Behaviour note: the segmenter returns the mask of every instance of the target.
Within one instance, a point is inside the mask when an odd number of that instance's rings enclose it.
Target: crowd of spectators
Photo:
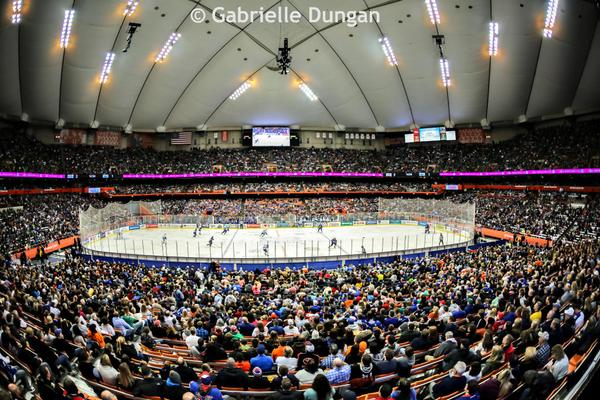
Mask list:
[[[570,355],[583,354],[600,335],[598,299],[600,295],[599,240],[559,245],[551,249],[506,245],[484,248],[476,252],[448,253],[435,258],[405,259],[386,264],[347,266],[331,270],[285,270],[239,271],[203,270],[85,261],[76,258],[52,265],[16,265],[0,270],[1,350],[10,363],[18,364],[14,382],[7,387],[15,398],[24,398],[35,389],[43,399],[72,399],[95,394],[89,383],[98,381],[139,396],[157,395],[170,400],[205,398],[221,399],[224,386],[252,389],[267,388],[276,392],[275,399],[348,399],[365,390],[373,390],[374,377],[391,372],[400,378],[397,384],[380,386],[381,399],[415,399],[412,368],[429,355],[440,362],[434,366],[441,374],[427,386],[418,387],[420,397],[438,398],[461,390],[479,394],[482,400],[497,400],[523,383],[520,400],[541,400],[566,376]],[[190,353],[157,368],[152,351],[164,341],[180,341]],[[335,391],[335,384],[350,383],[351,390]],[[102,398],[113,399],[110,389],[103,391]],[[220,371],[214,365],[222,360],[227,360]]]
[[[149,184],[116,186],[115,192],[119,194],[175,193],[237,193],[260,192],[280,192],[284,193],[297,192],[309,192],[313,193],[326,192],[364,192],[383,191],[406,192],[432,192],[431,184],[427,183],[418,184],[401,182],[378,183],[374,182],[302,182],[264,182],[224,183],[210,183],[186,185],[153,185]]]
[[[92,146],[47,145],[23,134],[4,132],[0,148],[3,156],[0,162],[0,170],[16,171],[92,174],[105,173],[162,173],[213,172],[213,166],[221,166],[223,171],[266,171],[272,164],[280,171],[323,171],[330,167],[333,171],[348,172],[402,172],[458,170],[504,170],[583,167],[596,167],[600,165],[600,138],[598,121],[586,121],[575,125],[565,122],[561,125],[530,130],[510,140],[487,144],[453,144],[443,143],[427,145],[389,147],[381,151],[362,151],[346,149],[318,148],[261,148],[227,149],[217,148],[206,150],[180,151],[157,151],[139,148],[120,149]]]

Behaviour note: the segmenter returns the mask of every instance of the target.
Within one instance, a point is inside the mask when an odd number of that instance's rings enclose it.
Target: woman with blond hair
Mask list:
[[[528,346],[525,350],[522,360],[518,361],[518,364],[512,370],[513,375],[518,381],[524,375],[526,371],[531,370],[537,370],[539,366],[538,365],[537,356],[536,358],[537,351],[536,347],[532,346]]]
[[[491,353],[482,371],[482,375],[483,377],[499,368],[503,363],[504,357],[504,353],[502,347],[498,345],[494,345],[492,349]]]
[[[109,356],[107,354],[103,354],[99,360],[95,364],[94,375],[105,383],[115,385],[117,377],[119,374],[117,370],[112,366]]]
[[[118,375],[116,379],[116,383],[119,388],[126,389],[131,389],[135,382],[134,378],[127,363],[123,362],[119,366],[119,371]]]

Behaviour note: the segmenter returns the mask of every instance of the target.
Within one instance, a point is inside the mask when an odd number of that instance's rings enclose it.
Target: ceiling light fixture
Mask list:
[[[235,90],[229,97],[230,100],[235,100],[238,98],[245,92],[250,88],[252,87],[252,85],[249,81],[245,81],[242,85]]]
[[[558,8],[559,0],[548,0],[547,7],[545,22],[545,26],[543,32],[543,37],[547,38],[551,38],[552,36]]]
[[[303,82],[302,81],[299,85],[299,87],[303,92],[309,99],[310,101],[314,101],[318,100],[318,98],[310,88]]]
[[[498,23],[496,22],[490,22],[489,25],[489,56],[496,56],[498,53],[499,31]]]
[[[425,0],[431,23],[434,24],[440,24],[440,17],[436,0]]]
[[[62,28],[60,40],[60,48],[67,48],[69,44],[70,36],[71,34],[73,21],[75,13],[75,10],[71,9],[69,10],[65,10],[64,18]]]
[[[11,20],[12,24],[18,24],[22,21],[22,16],[23,0],[13,0],[12,5],[12,11]]]
[[[160,51],[155,60],[155,62],[161,62],[165,61],[165,60],[171,51],[176,42],[178,41],[182,34],[178,33],[172,33],[169,38]]]
[[[440,58],[440,67],[443,85],[446,87],[450,86],[451,82],[450,77],[450,73],[448,60],[444,58]]]
[[[107,82],[110,74],[111,72],[113,62],[115,57],[115,53],[109,52],[107,52],[106,55],[100,77],[100,83],[103,84]]]
[[[124,10],[123,15],[126,16],[132,16],[134,13],[139,3],[139,1],[135,0],[128,0],[128,1]]]
[[[381,43],[382,49],[387,58],[388,62],[391,66],[397,66],[398,64],[397,60],[390,43],[388,38],[386,37],[383,37],[379,38],[379,43]]]

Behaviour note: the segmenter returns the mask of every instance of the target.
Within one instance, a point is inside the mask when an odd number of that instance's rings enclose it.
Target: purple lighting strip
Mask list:
[[[123,179],[152,179],[187,178],[207,178],[214,177],[218,178],[223,177],[362,177],[369,177],[380,178],[384,177],[384,173],[363,173],[341,172],[230,172],[226,173],[196,173],[174,174],[124,174]]]
[[[446,177],[467,177],[480,176],[484,177],[495,176],[514,176],[537,175],[554,175],[577,174],[575,175],[584,174],[600,174],[600,168],[572,168],[570,169],[553,169],[531,170],[500,171],[484,172],[459,172],[455,171],[451,172],[441,172],[439,176]]]
[[[47,179],[65,179],[65,175],[63,174],[36,173],[30,172],[8,172],[0,171],[0,178],[27,178],[34,179],[38,178]]]

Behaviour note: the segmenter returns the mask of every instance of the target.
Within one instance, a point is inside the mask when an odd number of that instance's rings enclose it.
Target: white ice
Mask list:
[[[470,237],[466,233],[460,234],[444,229],[426,234],[423,226],[399,225],[364,225],[366,226],[324,227],[323,233],[319,233],[316,227],[308,228],[268,228],[266,237],[261,237],[262,229],[232,229],[226,234],[222,234],[222,229],[203,228],[201,234],[194,238],[192,228],[169,227],[165,228],[124,231],[121,239],[114,235],[88,243],[86,247],[98,251],[136,256],[149,256],[212,259],[305,259],[318,257],[360,255],[364,252],[368,255],[394,252],[404,250],[417,250],[469,241]],[[337,247],[330,247],[332,237],[337,239]],[[214,240],[212,246],[207,245],[212,236]],[[162,239],[165,234],[167,239],[164,244]],[[443,244],[439,241],[443,235]]]

